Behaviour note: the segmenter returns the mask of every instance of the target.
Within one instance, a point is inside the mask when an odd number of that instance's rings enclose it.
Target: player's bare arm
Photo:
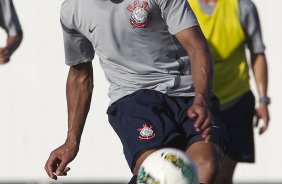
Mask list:
[[[8,36],[7,39],[7,43],[5,47],[0,48],[0,64],[4,64],[8,62],[9,62],[10,58],[13,53],[19,46],[21,42],[23,37],[21,32],[21,34],[14,36]]]
[[[195,98],[194,103],[192,107],[188,109],[187,113],[189,117],[195,119],[195,127],[197,131],[202,131],[202,135],[205,139],[206,142],[210,140],[211,127],[211,123],[212,119],[211,114],[209,110],[209,105],[211,86],[213,76],[212,63],[212,58],[208,48],[208,46],[199,26],[195,26],[184,30],[176,34],[177,38],[181,44],[186,50],[190,58],[191,65],[192,69],[192,75],[194,83],[195,89]]]
[[[67,172],[71,169],[67,165],[75,158],[78,152],[81,137],[85,123],[88,112],[90,107],[93,88],[93,71],[91,62],[85,63],[70,67],[67,82],[66,90],[68,111],[68,127],[67,138],[64,144],[53,151],[50,155],[45,165],[45,169],[50,178],[57,180],[57,176],[67,175]]]
[[[8,62],[9,62],[10,58],[13,53],[19,46],[21,42],[23,37],[23,33],[21,27],[17,14],[17,13],[13,4],[13,0],[9,1],[1,1],[0,4],[0,27],[4,29],[7,33],[7,37],[5,46],[1,47],[0,48],[0,64],[4,64]]]
[[[253,54],[251,59],[252,63],[252,67],[257,87],[258,91],[259,97],[263,98],[267,97],[268,76],[267,62],[264,52],[259,54]],[[263,124],[259,131],[260,134],[264,133],[267,130],[269,122],[270,117],[269,116],[268,107],[268,103],[264,102],[265,101],[260,101],[258,108],[256,110],[256,120],[255,125],[258,126],[260,118],[261,120],[262,118]]]

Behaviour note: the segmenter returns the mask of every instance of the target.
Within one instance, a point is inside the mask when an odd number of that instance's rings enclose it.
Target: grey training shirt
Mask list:
[[[197,21],[194,14],[186,0],[65,0],[62,5],[61,10],[61,21],[63,29],[65,50],[66,64],[72,66],[80,63],[93,61],[95,51],[100,59],[100,63],[110,84],[109,96],[112,103],[119,99],[140,89],[153,89],[172,96],[194,96],[194,90],[188,57],[181,57],[180,47],[173,35],[187,28],[198,25]]]
[[[22,31],[16,12],[12,0],[0,0],[0,26],[6,31],[8,35],[13,36],[14,36],[18,35],[22,33]]]

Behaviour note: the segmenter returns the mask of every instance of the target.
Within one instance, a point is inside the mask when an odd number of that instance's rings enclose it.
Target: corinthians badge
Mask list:
[[[140,132],[139,139],[147,140],[151,139],[155,137],[155,132],[154,134],[153,127],[154,129],[153,125],[148,126],[146,122],[145,121],[142,128],[140,128],[136,129]]]
[[[146,27],[151,20],[151,16],[149,12],[146,9],[147,6],[148,8],[148,2],[144,1],[143,0],[142,4],[138,2],[140,1],[139,0],[136,0],[134,3],[134,7],[133,7],[130,5],[128,5],[127,9],[132,13],[131,17],[130,22],[134,28],[142,28]]]

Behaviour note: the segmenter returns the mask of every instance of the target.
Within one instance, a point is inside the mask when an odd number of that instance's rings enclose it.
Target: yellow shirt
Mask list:
[[[238,4],[238,0],[218,0],[216,7],[211,15],[204,13],[201,8],[198,0],[188,0],[199,22],[201,28],[209,44],[214,60],[214,72],[213,91],[219,98],[221,102],[221,105],[225,105],[250,90],[249,81],[249,70],[245,52],[245,35],[240,21]]]

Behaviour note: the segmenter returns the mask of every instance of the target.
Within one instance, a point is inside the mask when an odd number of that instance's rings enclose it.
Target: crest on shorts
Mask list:
[[[146,140],[148,140],[154,138],[156,134],[155,134],[153,130],[154,126],[152,125],[148,126],[146,122],[145,121],[142,128],[140,128],[136,129],[140,132],[139,139]]]
[[[148,2],[144,1],[141,3],[140,4],[139,0],[135,0],[134,5],[135,6],[130,5],[129,4],[127,8],[132,14],[130,20],[131,25],[135,28],[145,28],[151,20],[151,14],[146,9],[148,6]]]

